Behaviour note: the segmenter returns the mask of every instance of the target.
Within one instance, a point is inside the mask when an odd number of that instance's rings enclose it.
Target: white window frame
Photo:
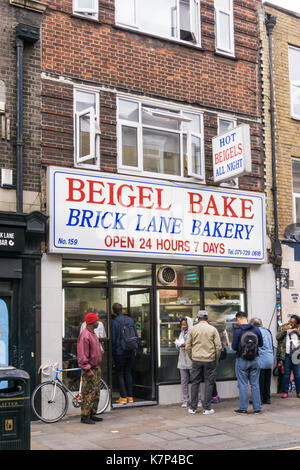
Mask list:
[[[73,115],[74,137],[74,166],[77,167],[91,169],[100,169],[100,115],[99,92],[94,89],[83,87],[74,87],[73,92]],[[79,120],[81,116],[90,115],[90,154],[85,156],[80,156],[79,153],[80,146],[79,125]],[[76,102],[77,92],[83,92],[93,94],[95,97],[95,111],[92,106],[81,111],[76,111]],[[94,158],[95,164],[87,164],[86,161]]]
[[[196,180],[205,183],[205,168],[204,137],[203,111],[196,110],[191,108],[181,107],[175,107],[169,104],[162,102],[154,102],[119,94],[117,98],[117,151],[118,155],[117,162],[119,172],[129,174],[141,174],[148,177],[155,178],[161,178],[169,180],[186,181]],[[143,170],[143,127],[164,132],[174,133],[180,136],[180,159],[181,175],[169,175],[165,173],[148,172]],[[200,121],[201,133],[197,133],[193,131],[174,130],[170,129],[142,124],[142,107],[147,109],[147,106],[153,107],[157,106],[158,114],[169,118],[173,115],[170,111],[174,110],[173,118],[182,121],[191,121],[185,116],[183,112],[200,115]],[[137,128],[137,143],[138,165],[135,167],[122,164],[122,126]],[[119,118],[119,100],[125,100],[137,104],[138,108],[139,118],[138,122],[124,120]],[[201,138],[201,174],[195,174],[191,171],[192,167],[191,156],[191,135]],[[187,157],[188,177],[184,176],[183,135],[187,135]],[[165,107],[166,113],[162,112]],[[179,110],[180,114],[175,115]]]
[[[292,191],[293,209],[293,219],[294,223],[297,223],[296,204],[296,200],[299,199],[300,199],[300,193],[294,192],[293,177],[293,162],[295,161],[299,163],[300,165],[300,160],[297,158],[292,158],[291,166],[292,178]]]
[[[174,38],[170,36],[162,36],[146,31],[139,27],[139,18],[140,16],[139,5],[136,0],[133,0],[134,10],[134,23],[130,24],[118,20],[117,15],[117,10],[115,13],[115,23],[119,26],[128,28],[136,30],[162,38],[162,37],[172,41],[179,42],[186,44],[192,45],[196,47],[201,47],[201,25],[200,4],[200,0],[190,0],[190,22],[191,32],[195,37],[195,42],[188,41],[180,39],[180,18],[179,11],[180,0],[176,0],[176,37]]]
[[[73,0],[73,14],[82,16],[98,20],[98,0],[93,0],[94,6],[94,8],[88,8],[80,7],[79,4],[79,0]]]
[[[291,117],[295,119],[300,120],[300,114],[296,114],[294,111],[294,102],[293,98],[294,94],[294,89],[295,87],[299,89],[300,92],[300,80],[292,80],[290,77],[290,103],[291,113]],[[300,59],[300,48],[293,46],[289,45],[288,50],[295,50],[298,52],[299,56],[299,61]],[[291,69],[290,54],[289,57],[289,76],[291,76]]]
[[[234,37],[234,23],[233,4],[233,0],[229,0],[230,2],[230,8],[229,10],[222,8],[216,7],[216,0],[215,1],[215,44],[216,52],[233,57],[235,56]],[[231,48],[229,49],[223,47],[220,35],[221,33],[221,29],[219,26],[219,18],[221,13],[225,14],[225,15],[229,16],[230,20],[230,38]]]
[[[218,114],[218,135],[220,135],[220,120],[231,122],[233,123],[233,127],[234,129],[237,125],[237,118],[226,115]],[[238,177],[234,178],[230,179],[232,180],[225,181],[221,183],[220,182],[220,186],[234,188],[239,188],[239,181]]]

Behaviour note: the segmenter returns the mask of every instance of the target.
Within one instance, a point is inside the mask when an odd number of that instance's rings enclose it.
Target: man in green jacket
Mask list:
[[[216,328],[208,323],[208,313],[204,310],[200,310],[197,314],[198,324],[192,328],[188,336],[186,344],[186,351],[192,362],[191,380],[192,384],[191,393],[191,405],[188,412],[195,415],[198,402],[198,393],[201,380],[204,375],[205,389],[205,396],[203,404],[203,414],[211,414],[215,412],[211,407],[211,400],[216,377],[216,369],[222,349],[219,333]]]
[[[291,372],[293,371],[295,382],[297,397],[300,398],[300,364],[293,364],[292,359],[292,353],[296,348],[300,346],[300,318],[296,315],[292,315],[288,323],[282,325],[279,329],[276,338],[278,342],[277,355],[277,359],[283,361],[284,365],[283,390],[282,398],[287,398],[288,396]]]

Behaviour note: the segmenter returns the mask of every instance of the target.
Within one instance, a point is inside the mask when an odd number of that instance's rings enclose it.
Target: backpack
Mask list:
[[[254,327],[252,327],[248,329],[243,331],[240,337],[239,345],[239,349],[238,350],[239,354],[242,359],[250,361],[255,359],[258,355],[258,338],[256,333],[255,332]]]
[[[121,336],[120,340],[122,349],[125,351],[123,352],[128,352],[135,351],[138,347],[139,341],[138,343],[138,338],[136,335],[136,331],[135,326],[133,320],[129,319],[129,318],[124,316],[124,322],[118,321],[119,317],[117,317],[116,322],[117,320],[120,325],[121,329]]]

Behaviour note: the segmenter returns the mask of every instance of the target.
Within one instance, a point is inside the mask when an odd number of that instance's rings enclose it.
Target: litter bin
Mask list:
[[[30,450],[30,420],[31,416],[30,405],[30,378],[27,372],[15,368],[11,366],[0,367],[0,450],[10,450],[14,449],[23,450]]]

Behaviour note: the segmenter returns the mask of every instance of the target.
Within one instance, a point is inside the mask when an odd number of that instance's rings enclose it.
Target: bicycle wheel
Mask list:
[[[57,382],[52,381],[48,381],[42,383],[35,388],[32,395],[31,401],[32,409],[37,418],[47,423],[54,423],[58,421],[64,417],[67,411],[68,407],[68,398],[67,393],[63,387]]]
[[[110,397],[109,394],[109,389],[106,383],[103,379],[101,379],[100,386],[100,396],[98,404],[97,415],[102,413],[107,409],[109,402]]]

